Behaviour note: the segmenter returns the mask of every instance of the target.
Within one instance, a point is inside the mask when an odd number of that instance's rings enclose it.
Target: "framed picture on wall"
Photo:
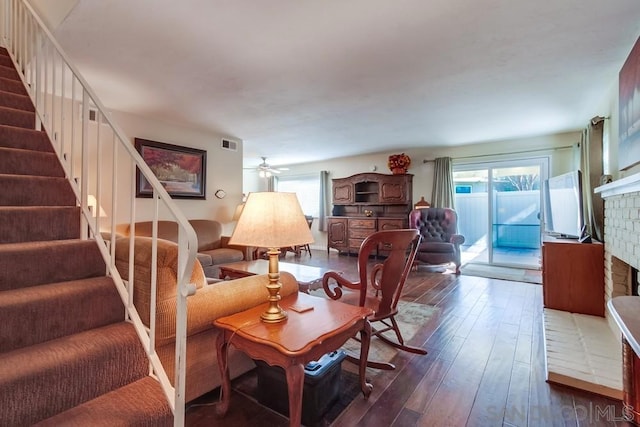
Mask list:
[[[640,162],[640,38],[638,38],[623,66],[619,74],[619,166],[620,170],[626,169]]]
[[[206,199],[206,151],[192,148],[135,138],[135,145],[136,149],[172,198]],[[151,186],[145,177],[136,169],[136,197],[152,197],[153,191]]]

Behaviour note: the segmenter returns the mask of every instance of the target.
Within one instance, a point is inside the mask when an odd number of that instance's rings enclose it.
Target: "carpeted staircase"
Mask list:
[[[173,416],[159,384],[149,373],[149,362],[132,325],[124,321],[124,306],[111,279],[105,276],[105,264],[94,240],[80,240],[80,211],[73,193],[46,133],[34,130],[35,115],[33,106],[6,51],[0,48],[0,426],[53,425],[94,426],[98,425],[159,426],[173,424]]]

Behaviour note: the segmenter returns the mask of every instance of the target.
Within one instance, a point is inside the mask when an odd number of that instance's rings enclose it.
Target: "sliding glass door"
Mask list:
[[[459,232],[465,236],[462,258],[464,262],[526,268],[540,268],[541,211],[541,184],[548,175],[548,157],[454,166],[455,204],[459,219]]]

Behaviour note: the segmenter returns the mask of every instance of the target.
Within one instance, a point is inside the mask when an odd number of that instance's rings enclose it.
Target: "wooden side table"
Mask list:
[[[215,320],[214,325],[222,329],[217,341],[217,355],[222,378],[222,397],[217,409],[218,415],[224,415],[228,410],[231,391],[231,386],[227,360],[227,346],[232,345],[255,359],[263,360],[270,365],[276,365],[285,369],[288,391],[290,426],[300,426],[302,411],[302,397],[304,382],[304,365],[311,361],[317,360],[323,355],[340,347],[350,338],[360,332],[362,344],[361,349],[359,370],[361,390],[366,399],[371,393],[372,385],[366,382],[365,374],[371,334],[371,327],[367,317],[373,313],[370,309],[300,293],[286,296],[279,304],[288,312],[288,319],[283,322],[274,324],[265,323],[260,320],[260,314],[266,309],[267,303],[248,310]],[[294,311],[294,307],[312,307],[312,309],[301,312]]]

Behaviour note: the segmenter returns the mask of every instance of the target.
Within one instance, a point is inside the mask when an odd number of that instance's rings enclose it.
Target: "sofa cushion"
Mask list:
[[[419,251],[431,252],[440,253],[455,253],[455,248],[453,244],[445,242],[424,242],[419,245]]]
[[[210,254],[198,252],[196,256],[198,260],[203,267],[204,268],[213,265],[213,263],[212,258]]]
[[[206,255],[210,257],[212,262],[211,264],[216,265],[235,262],[242,261],[244,258],[244,253],[236,249],[224,248],[218,248],[218,249],[202,251],[199,253]]]

